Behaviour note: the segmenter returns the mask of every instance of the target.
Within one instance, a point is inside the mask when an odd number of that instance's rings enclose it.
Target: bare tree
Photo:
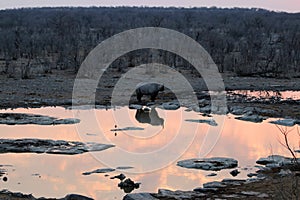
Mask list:
[[[278,140],[281,145],[289,151],[293,158],[293,161],[298,164],[298,161],[296,156],[293,150],[290,145],[288,138],[289,133],[290,133],[294,130],[292,129],[288,130],[287,127],[280,126],[276,125],[276,126],[279,130],[281,134],[284,138],[284,142],[283,142],[280,140]],[[299,132],[298,133],[299,135]]]

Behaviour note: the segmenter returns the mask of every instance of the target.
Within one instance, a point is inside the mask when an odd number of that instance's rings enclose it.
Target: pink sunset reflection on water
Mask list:
[[[2,187],[14,192],[31,193],[36,197],[61,197],[71,193],[81,194],[98,199],[119,199],[126,194],[117,187],[118,181],[106,177],[102,174],[93,174],[85,177],[81,173],[100,168],[130,166],[135,168],[107,173],[112,176],[122,173],[136,182],[141,182],[141,187],[135,192],[156,192],[158,188],[163,188],[177,190],[190,190],[201,185],[206,182],[230,178],[229,170],[221,170],[216,177],[206,177],[211,172],[192,169],[187,169],[176,166],[176,162],[180,160],[198,157],[201,145],[210,127],[209,125],[186,122],[185,119],[199,119],[199,113],[191,112],[185,112],[183,107],[176,111],[165,111],[157,108],[158,115],[164,118],[165,122],[164,127],[138,123],[135,119],[135,110],[130,110],[126,107],[115,110],[95,110],[94,116],[99,120],[105,118],[105,123],[101,123],[101,128],[89,124],[89,119],[84,119],[80,122],[90,129],[83,135],[78,133],[77,125],[42,126],[34,125],[19,125],[12,126],[0,125],[1,138],[15,139],[20,138],[34,138],[75,141],[99,141],[99,135],[103,135],[116,147],[99,152],[95,156],[89,153],[78,155],[60,155],[15,153],[0,154],[1,165],[13,165],[6,168],[8,172],[8,182],[2,183]],[[238,160],[241,173],[235,178],[247,178],[248,173],[255,171],[255,161],[259,158],[274,154],[290,156],[288,151],[277,142],[283,138],[274,124],[267,123],[270,119],[258,124],[235,120],[233,115],[226,115],[220,137],[216,144],[207,157],[230,157]],[[176,137],[193,139],[188,147],[180,149],[180,143],[169,147],[168,153],[159,155],[164,159],[168,159],[173,152],[182,153],[177,160],[171,160],[166,166],[148,173],[135,173],[147,165],[154,165],[155,160],[146,160],[142,163],[137,163],[133,160],[127,161],[118,154],[117,148],[122,148],[129,152],[144,152],[148,153],[164,147]],[[2,112],[32,113],[64,118],[74,117],[73,112],[60,107],[48,108],[5,110],[0,111]],[[130,131],[118,132],[117,136],[110,130],[115,127],[117,116],[130,115],[129,120],[138,127],[142,127],[146,130],[141,134],[144,138],[135,137],[142,131]],[[299,149],[299,136],[295,127],[289,136],[291,146]],[[99,158],[113,160],[109,166]],[[80,110],[81,113],[88,113],[91,111]],[[123,127],[126,123],[119,122]]]

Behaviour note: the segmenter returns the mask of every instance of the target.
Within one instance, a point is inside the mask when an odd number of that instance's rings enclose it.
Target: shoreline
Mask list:
[[[0,83],[2,87],[0,90],[0,98],[2,101],[0,109],[35,108],[50,106],[61,106],[65,108],[72,106],[72,92],[75,75],[65,71],[54,71],[53,74],[33,78],[24,80],[20,79],[13,79],[4,77],[4,75],[0,75]],[[259,195],[265,193],[270,197],[277,187],[282,186],[279,184],[287,184],[293,178],[300,179],[298,175],[294,174],[283,177],[277,175],[278,171],[269,175],[267,179],[259,180],[260,181],[239,185],[228,185],[217,192],[208,192],[206,197],[198,192],[193,191],[183,192],[176,192],[161,189],[158,193],[142,193],[146,195],[150,195],[154,198],[162,200],[172,199],[173,198],[165,198],[165,195],[175,195],[173,199],[182,195],[190,195],[201,194],[193,199],[219,198],[234,199],[242,197],[249,199],[257,199]],[[299,100],[291,101],[281,101],[273,103],[264,101],[260,102],[253,102],[242,99],[235,99],[227,101],[230,113],[236,112],[244,115],[250,110],[256,115],[271,117],[289,118],[300,119]],[[281,91],[300,91],[300,78],[286,79],[280,79],[252,77],[236,77],[229,74],[222,74],[223,76],[226,90],[258,90]],[[100,88],[99,100],[95,101],[97,105],[107,105],[109,101],[109,92],[106,88],[111,88],[111,79],[105,81],[104,87]],[[28,199],[48,199],[46,198],[35,198],[31,195],[27,195],[19,193],[14,193],[7,191],[0,191],[0,198],[5,198],[15,200]],[[209,106],[209,96],[202,94],[206,87],[200,84],[196,91],[200,93],[200,112]],[[70,195],[59,199],[66,200],[74,198],[80,200],[90,200],[90,198],[76,195]],[[165,94],[155,102],[160,105],[166,102],[170,102],[169,94]],[[249,193],[241,194],[241,191],[246,191],[248,190],[256,192],[254,196]],[[135,195],[133,194],[124,197],[124,200],[135,200],[130,197]],[[267,198],[263,194],[261,198]]]
[[[73,86],[75,78],[75,74],[69,71],[62,71],[54,70],[52,74],[48,74],[43,76],[36,76],[31,79],[16,79],[8,78],[4,75],[0,75],[0,85],[1,83],[0,96],[1,102],[0,109],[31,108],[35,108],[49,106],[58,106],[67,107],[72,106],[72,98]],[[286,79],[263,78],[257,77],[237,77],[229,73],[224,73],[222,74],[226,91],[242,90],[267,91],[300,91],[300,78]],[[227,104],[229,108],[238,106],[246,108],[249,107],[274,111],[263,113],[264,116],[271,117],[288,117],[300,119],[300,110],[299,113],[297,107],[300,103],[300,100],[287,100],[278,102],[254,101],[250,101],[244,98],[236,99],[227,99]],[[101,82],[97,89],[95,104],[105,106],[110,105],[110,98],[114,83],[114,78],[107,78]],[[207,106],[209,103],[210,96],[204,93],[207,89],[203,79],[199,78],[191,77],[191,81],[195,82],[194,86],[198,99],[202,100],[206,100],[205,105],[198,105],[201,106]],[[156,103],[160,104],[177,99],[169,89],[158,96]],[[87,102],[91,102],[90,98],[86,96],[82,96],[85,102],[79,102],[76,104],[80,105],[89,104]],[[137,103],[134,94],[130,99],[133,104]],[[116,73],[112,77],[119,77],[120,74]],[[185,101],[189,102],[189,96],[187,96]]]
[[[297,186],[300,180],[300,166],[299,165],[291,165],[278,167],[262,167],[257,172],[256,178],[251,177],[246,179],[236,179],[232,178],[224,179],[220,182],[216,181],[205,183],[206,186],[193,189],[194,190],[184,191],[178,190],[174,191],[166,189],[160,189],[155,193],[148,193],[148,192],[124,194],[123,200],[174,200],[187,199],[191,200],[208,199],[215,199],[219,198],[224,199],[239,199],[244,198],[251,199],[281,199],[285,198],[292,199],[300,195],[300,190]],[[6,190],[2,190],[0,193],[0,199],[19,200],[31,199],[32,200],[93,200],[93,198],[76,194],[69,194],[62,198],[58,198],[44,197],[36,198],[31,194],[25,194],[18,192],[13,192]]]

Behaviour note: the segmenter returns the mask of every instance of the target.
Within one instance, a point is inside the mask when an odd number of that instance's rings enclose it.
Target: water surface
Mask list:
[[[63,118],[75,117],[73,111],[75,111],[75,115],[85,116],[79,125],[42,126],[34,125],[22,125],[16,126],[0,125],[1,138],[15,139],[24,138],[33,138],[76,141],[107,143],[115,144],[117,147],[92,154],[88,153],[79,155],[61,155],[14,153],[0,154],[1,165],[13,165],[6,168],[8,172],[8,181],[1,184],[1,189],[7,189],[11,191],[26,193],[31,193],[36,197],[62,197],[70,193],[76,193],[92,197],[96,199],[120,199],[126,194],[117,187],[119,180],[112,180],[102,174],[93,174],[89,176],[83,176],[82,173],[96,169],[109,167],[114,168],[122,166],[131,166],[135,168],[107,173],[112,176],[122,173],[136,182],[141,182],[140,188],[134,192],[157,192],[158,188],[189,190],[200,186],[205,182],[230,178],[229,169],[218,172],[216,177],[206,177],[210,172],[183,168],[176,166],[176,161],[186,159],[198,157],[201,147],[210,144],[214,144],[216,137],[211,138],[206,134],[215,134],[214,131],[222,131],[215,147],[205,156],[210,157],[216,156],[231,157],[238,160],[241,173],[236,178],[247,178],[248,173],[255,171],[254,165],[256,160],[261,157],[265,157],[271,154],[289,155],[288,151],[281,146],[278,141],[282,139],[277,127],[273,124],[267,123],[273,118],[258,124],[236,120],[233,115],[224,116],[224,122],[215,127],[205,124],[200,124],[184,121],[188,119],[205,119],[198,113],[185,111],[185,107],[174,111],[167,111],[156,108],[158,117],[155,122],[147,120],[147,116],[142,119],[136,119],[136,110],[131,110],[126,107],[105,110],[69,110],[59,107],[45,107],[47,108],[4,110],[0,112],[11,112],[40,114]],[[299,138],[294,129],[288,137],[292,147],[299,148]],[[110,130],[116,127],[120,128],[131,126],[144,128],[144,130],[123,131],[115,132]],[[158,150],[163,150],[155,158],[147,159],[149,155],[154,155]],[[120,149],[133,155],[125,158]],[[212,116],[219,122],[220,116]],[[140,155],[146,158],[141,162]],[[96,119],[97,127],[92,121]]]
[[[235,90],[229,92],[229,95],[236,95],[246,97],[252,99],[250,98],[267,99],[272,99],[289,100],[300,100],[300,91],[273,91],[269,90],[261,91],[243,90]]]

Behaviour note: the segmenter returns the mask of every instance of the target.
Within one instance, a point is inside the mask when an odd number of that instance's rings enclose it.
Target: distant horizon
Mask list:
[[[243,9],[247,10],[256,9],[265,10],[271,12],[283,13],[296,14],[300,14],[300,10],[299,12],[277,11],[264,8],[254,7],[227,7],[209,6],[210,7],[204,6],[185,7],[165,6],[137,6],[131,5],[133,6],[125,5],[123,6],[50,6],[32,7],[28,7],[8,8],[0,8],[0,11],[11,10],[31,9],[36,9],[51,8],[55,9],[56,8],[163,8],[168,9],[166,8],[185,9],[199,9],[203,8],[212,9],[214,8],[219,9]]]
[[[51,0],[12,0],[10,1],[0,2],[0,10],[20,9],[25,8],[34,8],[57,7],[82,7],[86,8],[93,7],[155,7],[171,8],[169,7],[182,8],[207,8],[216,7],[222,9],[227,9],[239,8],[250,9],[254,8],[277,12],[296,13],[300,13],[300,7],[299,0],[287,0],[283,2],[282,0],[263,0],[265,1],[257,0],[246,1],[242,0],[228,0],[224,1],[216,0],[190,0],[187,2],[182,2],[170,0],[154,0],[150,2],[145,0],[125,0],[121,3],[116,0]]]

